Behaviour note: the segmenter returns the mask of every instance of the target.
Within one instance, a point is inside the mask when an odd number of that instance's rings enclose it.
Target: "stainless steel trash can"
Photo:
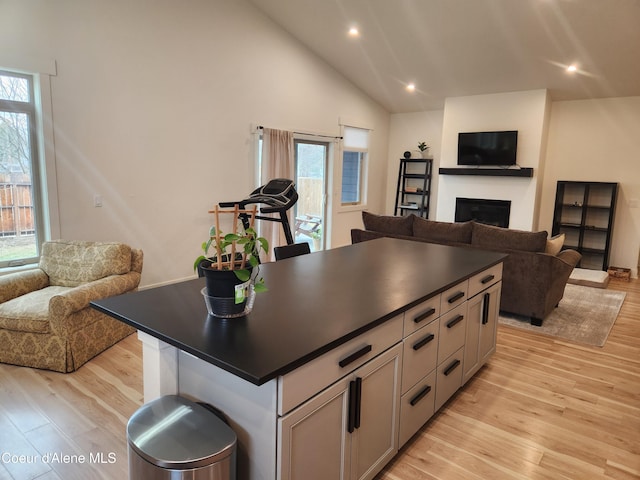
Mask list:
[[[230,427],[210,410],[199,404],[175,395],[167,395],[142,406],[130,419],[127,426],[127,432],[130,480],[176,480],[180,479],[199,480],[236,480],[236,435]]]

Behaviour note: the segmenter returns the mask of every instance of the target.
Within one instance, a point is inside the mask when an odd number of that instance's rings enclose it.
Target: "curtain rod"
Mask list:
[[[311,133],[299,132],[294,131],[293,133],[295,134],[302,135],[307,135],[325,138],[342,139],[344,138],[341,136],[334,136]],[[260,125],[256,127],[258,130],[262,130],[265,128],[261,125]]]

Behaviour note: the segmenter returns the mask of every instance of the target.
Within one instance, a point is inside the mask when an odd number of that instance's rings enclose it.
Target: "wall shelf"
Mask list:
[[[525,167],[517,169],[505,168],[501,168],[440,168],[438,172],[442,175],[463,175],[486,176],[498,176],[521,177],[533,177],[533,168]]]

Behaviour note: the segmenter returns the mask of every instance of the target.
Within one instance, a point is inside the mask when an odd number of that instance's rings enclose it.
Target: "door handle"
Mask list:
[[[361,415],[362,385],[362,379],[358,376],[355,381],[356,399],[355,417],[354,422],[354,426],[356,429],[360,427],[361,421]]]
[[[482,285],[490,282],[495,278],[495,275],[491,274],[486,276],[481,280]]]
[[[348,417],[348,426],[347,431],[352,434],[355,429],[356,407],[356,381],[349,381],[349,389],[348,410],[349,408]]]
[[[431,308],[425,312],[415,317],[414,320],[415,323],[419,323],[435,313],[436,312],[435,308]]]
[[[448,328],[451,328],[464,319],[464,317],[463,315],[459,315],[457,316],[446,324],[447,329]]]
[[[429,385],[427,385],[416,394],[409,402],[411,406],[414,406],[421,400],[430,392],[432,387]]]
[[[450,364],[444,372],[443,372],[445,376],[447,376],[453,372],[460,364],[461,363],[460,360],[456,359],[452,364]]]
[[[482,321],[482,324],[485,325],[488,323],[489,319],[489,309],[490,297],[490,293],[485,293],[483,299]]]
[[[370,352],[372,349],[372,345],[368,345],[339,361],[339,367],[343,368]]]
[[[448,303],[452,304],[453,303],[462,298],[466,295],[465,294],[463,291],[459,291],[461,292],[458,292],[454,295],[448,298]]]
[[[431,333],[422,339],[417,342],[412,346],[413,350],[417,351],[418,350],[426,345],[433,340],[434,340],[435,336],[435,335]]]

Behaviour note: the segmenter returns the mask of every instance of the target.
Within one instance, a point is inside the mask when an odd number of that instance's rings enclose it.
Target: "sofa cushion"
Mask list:
[[[113,242],[91,242],[58,240],[43,243],[40,263],[40,267],[49,277],[50,285],[73,287],[84,283],[94,281],[112,275],[118,275],[128,273],[131,267],[131,248],[125,244]]]
[[[413,215],[404,217],[388,216],[382,216],[363,211],[362,213],[362,217],[365,229],[382,233],[410,236],[413,234]]]
[[[414,216],[413,223],[413,236],[437,243],[471,243],[472,231],[472,222],[467,222],[455,223],[434,221],[425,219],[420,217]]]
[[[50,329],[49,316],[49,301],[54,296],[69,290],[69,287],[52,286],[31,292],[0,304],[0,328],[15,331],[38,333],[48,333]]]
[[[514,250],[534,252],[544,252],[546,247],[546,242],[548,234],[546,231],[536,232],[532,232],[503,228],[474,222],[472,232],[472,245],[482,248],[487,248],[493,250]]]
[[[565,238],[565,234],[563,233],[546,240],[548,241],[546,243],[545,253],[550,254],[556,256],[561,250],[564,244]]]

